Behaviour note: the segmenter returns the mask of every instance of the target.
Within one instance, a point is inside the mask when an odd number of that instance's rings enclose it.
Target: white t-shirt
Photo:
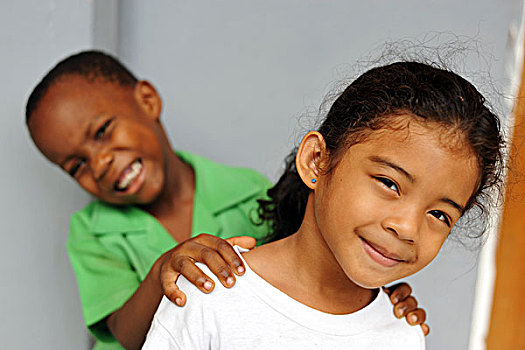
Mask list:
[[[405,320],[394,318],[392,306],[387,295],[381,290],[373,301],[364,308],[351,314],[341,315],[328,314],[309,307],[295,300],[271,285],[259,276],[245,263],[246,269],[244,276],[238,278],[235,286],[230,289],[224,288],[205,265],[198,265],[208,276],[214,278],[216,285],[214,291],[207,295],[203,293],[181,276],[176,284],[187,294],[187,304],[182,308],[173,304],[164,296],[155,315],[143,349],[173,349],[190,350],[226,349],[230,350],[279,349],[293,350],[324,349],[336,350],[343,349],[371,349],[408,350],[425,348],[424,336],[420,327],[408,325]]]

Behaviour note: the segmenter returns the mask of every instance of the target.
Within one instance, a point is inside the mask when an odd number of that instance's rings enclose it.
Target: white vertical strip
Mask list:
[[[119,23],[119,12],[120,0],[93,0],[94,9],[93,10],[93,48],[118,56]]]
[[[486,349],[486,345],[485,341],[487,336],[490,323],[491,310],[495,276],[495,256],[497,245],[497,224],[488,232],[488,238],[483,247],[479,258],[478,273],[476,285],[476,290],[474,303],[469,346],[469,350],[482,350]],[[500,213],[496,213],[499,220]]]
[[[496,272],[496,253],[498,238],[499,225],[501,218],[502,210],[498,210],[493,214],[494,222],[488,233],[488,238],[480,253],[478,271],[469,345],[469,350],[486,350],[486,339],[490,324],[494,287]],[[506,101],[508,104],[507,109],[509,112],[508,118],[502,122],[502,128],[507,129],[508,141],[512,140],[512,132],[514,120],[513,111],[520,86],[524,61],[525,13],[525,0],[522,4],[522,15],[520,21],[519,28],[516,23],[512,23],[509,29],[509,52],[507,72],[510,82],[509,95]]]

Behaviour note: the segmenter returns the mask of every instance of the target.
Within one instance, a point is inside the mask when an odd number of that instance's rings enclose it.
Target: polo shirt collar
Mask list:
[[[223,211],[234,206],[243,201],[260,193],[261,187],[245,176],[236,176],[240,173],[238,169],[215,162],[201,156],[181,151],[176,151],[177,155],[184,161],[191,165],[194,171],[196,184],[195,203],[203,203],[214,216]]]
[[[91,231],[98,234],[107,233],[120,233],[125,232],[129,233],[147,230],[152,225],[151,221],[156,219],[148,213],[137,207],[130,205],[122,206],[118,206],[107,203],[98,200],[92,215],[91,226]]]
[[[188,152],[176,151],[177,155],[184,161],[193,167],[195,176],[196,192],[195,190],[192,231],[192,236],[202,233],[220,233],[221,226],[216,217],[219,213],[261,192],[260,186],[256,185],[246,177],[236,176],[238,172],[234,168],[217,163],[203,157]],[[140,231],[155,231],[155,226],[163,226],[151,215],[138,207],[130,205],[117,207],[113,205],[99,201],[93,214],[93,219],[91,223],[91,231],[97,233],[120,233],[125,232],[130,233]]]

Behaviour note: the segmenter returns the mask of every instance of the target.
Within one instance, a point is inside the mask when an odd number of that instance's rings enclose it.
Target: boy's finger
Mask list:
[[[226,272],[232,271],[238,275],[242,275],[245,271],[245,267],[241,259],[230,244],[226,241],[218,237],[207,234],[200,234],[200,235],[192,239],[192,241],[187,243],[185,253],[198,262],[206,263],[211,270],[220,278],[222,283],[227,287],[232,286],[225,282],[229,276],[222,277],[220,272],[216,266],[210,266],[204,259],[203,253],[208,254],[210,249],[211,250],[220,255],[229,267]],[[254,239],[250,237],[233,237],[234,242],[239,238],[248,243],[251,241],[254,243]],[[234,280],[232,281],[235,282],[235,277],[231,276]]]
[[[245,267],[241,259],[230,244],[232,242],[227,240],[223,241],[217,242],[216,247],[217,251],[235,274],[240,275],[244,274],[245,270]],[[234,237],[229,240],[248,238],[252,239],[255,245],[255,239],[248,237]]]
[[[426,318],[426,314],[424,310],[420,309],[416,309],[416,310],[409,312],[406,317],[407,322],[411,325],[415,325],[422,324],[425,322]]]
[[[247,249],[251,249],[255,247],[256,243],[256,242],[255,238],[248,236],[238,236],[234,237],[231,237],[225,240],[232,246],[237,245],[243,248]]]
[[[235,276],[232,272],[227,261],[226,262],[222,255],[224,250],[226,250],[226,254],[231,254],[232,253],[236,255],[231,246],[224,241],[222,241],[222,246],[219,245],[216,250],[206,247],[202,247],[200,256],[198,260],[207,265],[211,272],[217,276],[222,284],[227,288],[232,287],[235,283]],[[228,251],[231,250],[232,252]]]
[[[190,258],[186,256],[182,256],[170,261],[169,269],[174,272],[179,272],[190,282],[200,289],[202,292],[207,293],[211,292],[214,288],[214,281],[210,278],[200,269],[196,266],[194,261]],[[166,272],[165,277],[161,275],[162,283],[166,280],[169,282],[168,276],[171,276]]]
[[[403,282],[389,287],[388,290],[391,291],[390,298],[392,303],[395,304],[406,299],[407,298],[411,295],[412,291],[411,287],[406,283]]]
[[[167,298],[178,306],[184,306],[186,302],[186,296],[178,287],[175,282],[167,283],[167,282],[163,284],[163,288],[164,294]]]
[[[417,302],[415,298],[411,296],[404,300],[395,304],[394,307],[394,314],[399,318],[403,317],[408,315],[408,313],[416,310],[417,308]]]
[[[421,327],[425,336],[427,336],[429,334],[430,330],[428,325],[423,323],[422,325],[421,323]]]
[[[161,285],[163,294],[170,300],[174,303],[179,306],[183,306],[186,301],[186,297],[184,293],[180,290],[176,284],[176,280],[177,280],[180,274],[172,270],[167,269],[163,268],[161,272]]]

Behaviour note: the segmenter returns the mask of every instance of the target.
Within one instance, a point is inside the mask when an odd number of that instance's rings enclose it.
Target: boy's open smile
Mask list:
[[[49,88],[36,109],[29,123],[29,128],[36,145],[46,157],[69,173],[83,188],[101,200],[115,204],[148,204],[157,199],[165,186],[167,157],[174,156],[168,142],[162,142],[165,136],[158,120],[161,107],[154,104],[156,93],[148,83],[138,82],[136,87],[124,87],[114,83],[96,80],[92,81],[73,75],[62,78]]]
[[[114,184],[114,190],[117,192],[129,194],[135,194],[139,190],[141,186],[144,182],[145,177],[145,173],[144,167],[140,158],[138,158],[122,171],[120,175]]]

